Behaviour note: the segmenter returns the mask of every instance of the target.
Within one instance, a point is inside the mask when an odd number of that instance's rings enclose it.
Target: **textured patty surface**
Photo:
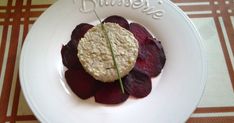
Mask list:
[[[90,29],[89,30],[79,42],[78,47],[78,54],[77,54],[80,61],[85,70],[96,79],[101,81],[104,82],[112,82],[118,78],[112,57],[108,42],[102,29],[100,24]],[[138,43],[133,34],[124,28],[123,28],[117,24],[113,23],[104,23],[104,26],[107,32],[109,38],[111,42],[115,57],[119,70],[121,78],[122,77],[128,74],[134,66],[138,55],[138,47],[139,49]]]

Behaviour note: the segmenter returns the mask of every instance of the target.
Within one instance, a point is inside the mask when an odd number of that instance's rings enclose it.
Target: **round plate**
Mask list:
[[[65,67],[63,66],[60,52],[62,45],[69,41],[72,30],[80,23],[94,23],[98,20],[93,13],[84,13],[80,11],[81,0],[75,2],[72,0],[60,0],[53,5],[45,12],[41,16],[35,23],[29,32],[23,47],[20,62],[20,76],[21,84],[24,94],[29,105],[36,116],[41,122],[56,123],[72,123],[76,122],[83,123],[121,123],[125,122],[134,123],[181,123],[186,121],[196,107],[199,101],[203,91],[205,83],[206,71],[206,64],[201,43],[201,39],[197,31],[187,16],[177,7],[169,1],[161,1],[155,5],[155,13],[145,11],[141,8],[136,6],[141,4],[135,2],[135,7],[131,5],[116,5],[96,3],[96,11],[102,19],[111,15],[119,15],[143,25],[162,41],[167,60],[163,71],[160,76],[152,80],[153,85],[152,92],[146,97],[142,99],[136,99],[130,98],[124,103],[117,105],[103,105],[94,102],[94,97],[87,100],[82,100],[73,93],[67,85],[64,76]],[[92,5],[91,0],[85,0],[90,2],[85,5]]]

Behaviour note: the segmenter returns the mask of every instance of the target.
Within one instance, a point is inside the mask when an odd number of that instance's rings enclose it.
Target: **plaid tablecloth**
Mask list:
[[[206,87],[202,99],[194,113],[187,122],[190,123],[234,123],[234,55],[234,0],[173,0],[179,7],[185,11],[195,24],[203,38],[207,53],[208,65],[208,77]],[[34,123],[38,122],[26,102],[22,93],[19,81],[18,69],[20,52],[26,35],[32,25],[42,12],[46,10],[50,5],[57,0],[0,0],[0,96],[0,123]],[[151,0],[152,4],[158,0]]]

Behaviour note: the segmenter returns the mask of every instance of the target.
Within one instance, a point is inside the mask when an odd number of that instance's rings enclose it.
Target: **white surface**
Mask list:
[[[202,51],[201,40],[196,30],[187,16],[170,2],[166,1],[157,8],[162,8],[166,12],[164,16],[161,20],[155,20],[139,10],[133,9],[129,7],[120,6],[96,8],[100,17],[104,18],[111,15],[116,14],[120,15],[128,19],[135,21],[144,25],[161,40],[166,54],[167,59],[165,67],[160,79],[153,79],[153,89],[149,96],[143,99],[134,100],[129,98],[125,103],[114,106],[108,106],[94,103],[93,98],[85,101],[78,98],[74,95],[66,85],[63,76],[63,67],[60,52],[62,44],[68,42],[72,31],[76,25],[82,22],[92,22],[96,20],[94,14],[83,14],[78,12],[78,7],[73,4],[72,0],[60,0],[51,7],[39,18],[30,31],[26,39],[22,52],[20,62],[20,78],[23,91],[27,101],[35,114],[41,122],[58,123],[70,123],[74,122],[87,123],[119,123],[123,122],[138,123],[180,123],[185,121],[190,115],[195,108],[202,94],[204,88],[206,72],[206,63]]]
[[[206,88],[204,92],[203,97],[200,102],[199,107],[217,107],[230,106],[234,106],[234,98],[232,86],[231,81],[229,76],[222,49],[219,39],[217,30],[214,30],[215,26],[215,23],[213,18],[204,18],[202,19],[193,19],[194,24],[196,25],[200,32],[204,40],[204,46],[206,47],[207,51],[207,79]]]

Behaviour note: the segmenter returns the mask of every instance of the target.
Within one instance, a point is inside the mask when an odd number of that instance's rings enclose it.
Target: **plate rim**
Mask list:
[[[201,52],[200,53],[202,64],[202,73],[201,80],[200,80],[202,83],[203,84],[201,93],[196,105],[195,106],[194,108],[193,106],[193,111],[198,107],[199,103],[201,100],[205,90],[207,78],[208,71],[207,70],[207,52],[205,46],[203,42],[204,40],[196,27],[192,21],[185,13],[182,9],[181,9],[175,4],[171,1],[170,0],[166,0],[164,1],[168,1],[168,4],[169,2],[171,6],[175,8],[176,12],[183,16],[184,18],[190,26],[190,30],[194,31],[192,32],[197,36],[195,36],[198,42],[197,42],[199,46]],[[190,117],[193,113],[192,111],[189,116],[189,117],[186,118],[184,122],[186,122]]]

